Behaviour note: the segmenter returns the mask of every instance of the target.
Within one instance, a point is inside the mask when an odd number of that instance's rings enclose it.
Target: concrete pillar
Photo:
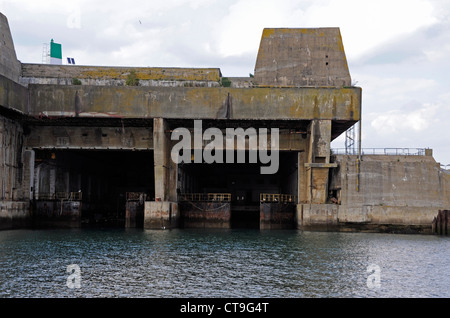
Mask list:
[[[35,154],[35,150],[26,150],[25,152],[24,150],[23,165],[23,196],[25,200],[33,200],[34,175]]]
[[[306,169],[306,186],[307,184],[306,196],[307,202],[313,204],[325,204],[328,194],[328,182],[329,168],[336,166],[330,163],[331,122],[331,120],[312,120],[309,129],[310,134],[309,141],[309,146],[307,158],[307,162],[304,164]]]
[[[308,196],[307,198],[308,193],[307,180],[306,168],[305,167],[307,152],[299,152],[298,155],[298,184],[297,203],[301,204],[303,203],[307,203],[308,201]]]
[[[177,186],[177,175],[178,171],[177,164],[172,161],[170,153],[171,151],[171,142],[166,120],[162,118],[154,118],[154,125],[153,135],[154,145],[154,161],[155,183],[155,197],[156,201],[177,201],[177,194],[176,190]]]
[[[177,202],[159,201],[146,201],[144,209],[144,228],[149,229],[166,229],[175,228],[179,226],[179,210]]]
[[[144,214],[144,228],[155,229],[177,227],[179,218],[176,188],[177,190],[177,164],[172,161],[170,154],[171,149],[170,144],[170,137],[168,131],[168,126],[166,120],[162,118],[154,118],[153,136],[154,152],[155,198],[155,202],[146,202]]]
[[[167,201],[168,199],[169,164],[168,147],[168,142],[167,137],[165,133],[166,129],[166,121],[162,118],[154,118],[153,140],[154,144],[154,157],[155,191],[155,197],[156,201]]]
[[[51,194],[55,194],[56,192],[56,169],[50,169],[49,172],[49,193]]]
[[[34,168],[34,174],[33,179],[34,183],[33,190],[33,199],[39,199],[40,187],[40,173],[41,167],[39,166],[37,166],[35,170]]]

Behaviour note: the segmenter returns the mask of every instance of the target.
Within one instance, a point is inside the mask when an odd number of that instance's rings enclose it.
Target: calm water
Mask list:
[[[158,231],[148,230],[79,229],[75,230],[28,230],[0,231],[0,297],[195,297],[268,297],[272,298],[309,297],[450,297],[450,238],[434,236],[354,233],[332,233],[291,231],[227,230],[172,230]],[[67,272],[67,266],[75,263],[80,269],[79,275],[74,271]],[[68,288],[68,283],[79,282],[81,288]],[[378,270],[367,271],[370,265],[378,265]]]

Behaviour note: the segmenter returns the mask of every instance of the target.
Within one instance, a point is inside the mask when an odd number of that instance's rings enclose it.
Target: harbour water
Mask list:
[[[164,230],[124,229],[72,229],[68,230],[22,230],[0,231],[0,298],[21,298],[128,297],[152,298],[205,297],[270,298],[327,297],[331,298],[400,297],[404,298],[417,297],[435,298],[450,297],[450,238],[430,235],[407,235],[368,233],[303,232],[296,230],[269,231],[242,229],[220,230],[202,230],[186,229]]]

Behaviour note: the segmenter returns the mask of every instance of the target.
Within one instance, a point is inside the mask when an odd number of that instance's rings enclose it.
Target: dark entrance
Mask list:
[[[203,163],[197,163],[183,164],[179,165],[178,178],[178,193],[182,194],[186,193],[203,194],[226,193],[231,195],[231,213],[230,226],[233,228],[260,228],[260,210],[261,194],[270,193],[277,194],[281,193],[295,195],[297,191],[297,152],[280,152],[279,156],[280,163],[278,172],[274,174],[261,174],[260,169],[261,165],[257,163],[215,163],[211,164]]]
[[[144,196],[138,199],[154,200],[154,163],[152,151],[79,150],[36,150],[35,171],[37,182],[35,198],[50,197],[56,197],[62,193],[79,193],[81,206],[81,226],[105,226],[124,227],[125,223],[127,198],[130,198],[130,193],[140,193]],[[139,219],[135,221],[136,226],[142,226],[144,221]]]

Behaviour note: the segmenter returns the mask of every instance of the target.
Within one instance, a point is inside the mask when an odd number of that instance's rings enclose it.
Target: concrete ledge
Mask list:
[[[434,218],[438,213],[439,208],[427,207],[389,206],[376,206],[348,207],[344,205],[339,206],[338,220],[340,231],[376,232],[395,233],[413,233],[430,234],[432,231],[432,223]]]
[[[408,233],[431,233],[432,223],[437,214],[439,209],[430,207],[385,206],[364,206],[360,207],[331,204],[299,204],[297,207],[297,228],[303,230],[336,231],[356,231]]]
[[[433,219],[438,213],[439,208],[421,207],[393,206],[370,206],[366,208],[367,217],[371,223],[376,224],[384,224],[407,225],[427,225],[431,226]]]
[[[19,228],[25,228],[31,226],[31,218],[29,210],[29,202],[5,201],[0,201],[0,230],[12,229]]]
[[[339,206],[334,204],[297,204],[297,228],[303,230],[331,231],[338,230],[338,212]]]
[[[220,68],[197,68],[157,67],[124,67],[102,66],[57,65],[45,64],[36,64],[24,63],[22,66],[22,76],[33,78],[69,78],[86,79],[109,80],[114,80],[121,79],[126,80],[132,70],[138,80],[156,80],[160,81],[165,80],[188,81],[211,81],[218,82],[220,79]]]
[[[144,211],[144,229],[162,229],[175,228],[179,226],[179,214],[178,203],[174,202],[164,201],[146,201]]]
[[[338,164],[336,163],[305,163],[305,167],[310,168],[334,168],[338,167]]]

